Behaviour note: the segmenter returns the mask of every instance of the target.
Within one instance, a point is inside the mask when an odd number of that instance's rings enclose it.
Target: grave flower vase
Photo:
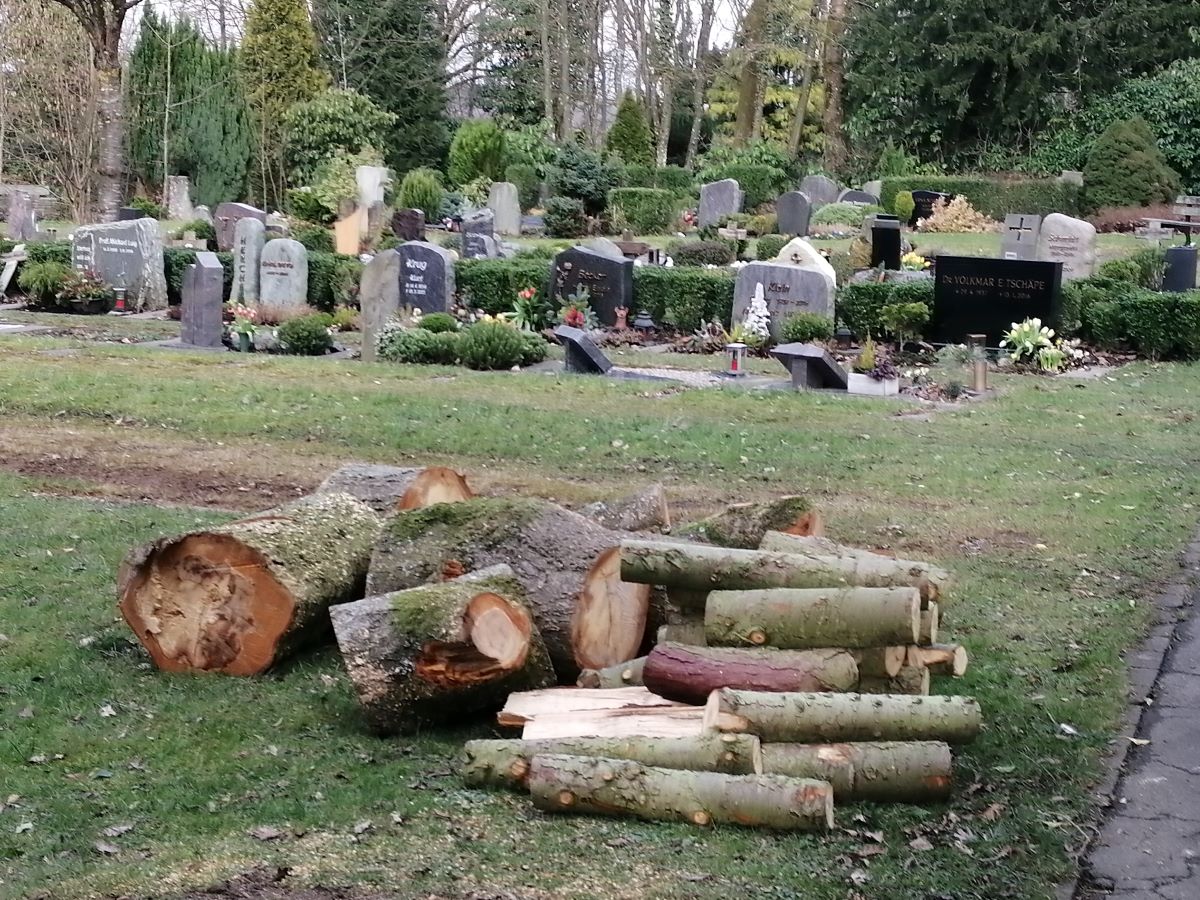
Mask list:
[[[237,333],[239,351],[246,353],[251,352],[252,348],[252,335],[249,333]]]

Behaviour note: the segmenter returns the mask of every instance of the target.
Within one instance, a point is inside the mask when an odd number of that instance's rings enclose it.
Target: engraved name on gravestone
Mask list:
[[[1037,259],[1062,263],[1063,269],[1062,276],[1064,281],[1090,277],[1096,270],[1096,228],[1088,222],[1061,214],[1055,213],[1047,216],[1042,221],[1037,243]]]
[[[126,290],[127,308],[137,311],[165,309],[167,305],[167,292],[164,269],[162,236],[157,222],[147,217],[138,220],[85,226],[76,229],[72,239],[72,265],[76,270],[92,272],[108,286]]]
[[[408,242],[398,247],[399,257],[400,303],[426,313],[450,311],[455,293],[455,279],[453,258],[449,251],[430,243],[422,242]]]
[[[762,284],[770,318],[769,326],[772,337],[778,342],[783,322],[796,312],[812,312],[833,318],[835,287],[827,273],[812,265],[793,265],[789,263],[754,261],[739,270],[735,284],[733,318],[735,324],[744,320],[758,284]]]
[[[555,257],[546,294],[557,305],[581,289],[586,289],[589,296],[589,304],[601,324],[611,327],[617,323],[616,309],[622,307],[629,309],[633,298],[633,261],[595,252],[583,247],[574,247],[560,253]]]
[[[1013,323],[1036,317],[1046,323],[1056,321],[1060,310],[1062,263],[1027,260],[1011,260],[939,255],[937,259],[934,300],[929,339],[937,343],[963,343],[969,334],[987,334],[987,346],[995,347]]]
[[[256,218],[244,217],[235,224],[233,256],[233,281],[231,289],[231,302],[253,305],[258,302],[260,294],[260,270],[261,254],[266,240],[264,222]]]
[[[298,307],[307,304],[308,272],[307,249],[300,243],[292,239],[281,238],[267,242],[262,251],[260,263],[260,305],[275,307]]]

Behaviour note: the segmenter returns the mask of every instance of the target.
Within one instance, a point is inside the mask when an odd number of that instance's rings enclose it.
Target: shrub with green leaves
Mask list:
[[[634,295],[637,309],[647,311],[657,323],[672,325],[683,331],[692,332],[714,319],[723,322],[729,322],[732,315],[735,273],[729,268],[711,269],[677,266],[672,268],[644,266],[634,269]]]
[[[354,155],[369,147],[385,147],[388,132],[395,124],[396,116],[380,108],[368,97],[354,90],[331,89],[322,92],[313,98],[291,106],[284,117],[285,134],[284,155],[290,183],[297,186],[312,183],[319,165],[339,152]]]
[[[422,316],[417,324],[419,328],[435,333],[448,332],[454,332],[459,330],[459,323],[451,314],[443,312],[433,312]]]
[[[1149,126],[1144,119],[1136,117],[1112,123],[1101,135],[1092,148],[1084,168],[1085,192],[1088,205],[1093,208],[1113,206],[1146,205],[1172,200],[1181,187],[1179,177],[1168,165]]]
[[[505,323],[481,321],[469,326],[460,334],[459,353],[462,363],[470,368],[483,371],[506,370],[521,365],[526,356],[527,347],[521,331]]]
[[[550,261],[545,258],[515,258],[511,259],[490,259],[460,260],[455,263],[456,290],[461,304],[470,309],[478,309],[493,315],[510,311],[519,292],[532,288],[540,292],[545,290],[550,275]]]
[[[656,167],[652,165],[626,164],[622,171],[622,184],[627,187],[656,188],[670,191],[674,197],[684,198],[693,196],[696,192],[696,183],[694,174],[685,168],[677,166]]]
[[[537,206],[540,200],[541,181],[534,166],[526,163],[518,163],[507,166],[504,175],[505,180],[516,186],[521,207],[523,211],[527,211]]]
[[[604,210],[609,190],[619,182],[620,168],[599,154],[574,142],[569,142],[560,148],[550,171],[549,176],[552,192],[560,197],[574,198],[580,201],[588,215],[598,215]]]
[[[774,260],[790,240],[789,236],[770,234],[759,235],[756,241],[755,257],[759,260]]]
[[[309,273],[307,301],[309,305],[326,312],[331,312],[339,306],[357,307],[359,288],[363,266],[358,257],[336,254],[310,252],[308,258]]]
[[[915,211],[915,201],[911,190],[897,191],[897,193],[892,204],[892,208],[895,215],[899,218],[902,223],[906,223],[910,222]]]
[[[702,171],[701,181],[708,182],[732,178],[738,181],[740,189],[745,193],[743,208],[749,212],[763,204],[774,201],[779,194],[791,187],[791,178],[785,170],[768,165],[749,163],[731,163]]]
[[[529,331],[519,331],[522,343],[522,356],[520,364],[523,367],[537,364],[545,360],[548,352],[548,345],[546,341],[540,334]]]
[[[318,252],[331,254],[335,252],[335,246],[332,234],[329,229],[319,225],[300,225],[293,231],[292,237],[301,244],[310,252]]]
[[[377,353],[380,359],[390,362],[405,364],[424,364],[433,361],[438,335],[428,330],[417,328],[407,328],[397,321],[386,323],[377,336]],[[457,335],[453,336],[457,343]]]
[[[176,239],[181,240],[187,232],[192,232],[198,240],[212,242],[216,241],[216,233],[214,225],[210,222],[202,219],[197,219],[183,224],[176,232]]]
[[[605,143],[608,150],[618,155],[628,164],[649,166],[653,164],[654,158],[653,137],[645,107],[631,91],[627,91],[621,101],[615,119],[606,136]]]
[[[430,168],[422,167],[408,171],[402,180],[397,197],[398,207],[406,209],[418,209],[424,212],[426,220],[432,222],[439,221],[442,206],[446,193],[441,181],[441,174]]]
[[[639,236],[664,233],[670,230],[675,220],[675,199],[668,190],[649,188],[619,188],[609,192],[609,209],[614,229],[618,231],[629,229]]]
[[[502,180],[505,166],[505,133],[491,120],[466,120],[459,125],[451,144],[449,153],[448,174],[453,184],[461,186],[482,177],[492,181]]]
[[[37,308],[54,309],[58,306],[57,294],[71,271],[70,266],[54,261],[31,262],[27,261],[21,265],[20,274],[17,279],[19,288],[26,295],[28,304]]]
[[[33,243],[28,245],[26,251],[27,261],[31,263],[50,261],[59,262],[69,267],[72,262],[72,250],[70,241],[61,240]]]
[[[322,315],[310,315],[293,319],[278,327],[277,336],[284,351],[289,354],[310,356],[323,355],[333,348],[334,343],[329,331],[329,317]]]
[[[931,311],[933,307],[934,279],[921,279],[912,281],[874,282],[848,282],[839,290],[836,303],[837,317],[860,338],[894,333],[885,322],[884,311],[891,306],[910,306],[919,304]],[[920,315],[913,311],[910,315]]]
[[[454,365],[458,363],[459,359],[460,336],[458,332],[443,331],[432,334],[434,339],[426,351],[427,361],[432,364],[445,365]]]
[[[156,219],[165,219],[167,214],[163,206],[149,198],[140,196],[132,199],[128,204],[129,207],[137,210],[145,217]]]
[[[585,209],[582,201],[573,197],[562,196],[551,198],[546,204],[544,218],[547,234],[553,237],[579,237],[587,231],[587,223]]]
[[[834,321],[827,316],[818,313],[801,311],[791,314],[782,323],[780,332],[783,343],[795,342],[806,343],[821,341],[826,341],[832,338],[834,333]]]
[[[1080,190],[1077,185],[1060,183],[1053,179],[1013,179],[996,177],[941,175],[925,175],[882,179],[881,205],[894,211],[897,216],[906,221],[896,203],[900,193],[918,190],[929,190],[965,197],[973,209],[993,219],[1003,220],[1004,216],[1015,209],[1030,214],[1045,215],[1056,212],[1073,215],[1082,213]]]
[[[886,331],[902,344],[913,341],[919,340],[930,317],[930,307],[922,302],[896,302],[883,307],[880,313],[880,319]]]
[[[728,266],[735,260],[735,248],[732,243],[722,240],[675,241],[667,248],[667,253],[676,266]]]
[[[824,205],[813,214],[811,221],[813,225],[831,225],[835,224],[861,228],[863,221],[868,214],[885,212],[881,207],[864,204],[839,202]]]
[[[326,215],[309,220],[328,225],[342,214],[344,204],[355,202],[358,196],[357,169],[361,166],[381,166],[383,160],[379,152],[373,148],[367,147],[353,154],[340,150],[318,164],[314,172],[311,188],[311,198]]]

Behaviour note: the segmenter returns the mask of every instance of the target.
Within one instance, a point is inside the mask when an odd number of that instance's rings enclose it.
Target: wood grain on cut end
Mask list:
[[[583,669],[603,669],[633,659],[644,639],[651,589],[649,585],[624,582],[620,576],[620,549],[614,546],[599,554],[586,575],[572,616],[571,641],[577,664]]]
[[[420,509],[439,503],[461,502],[473,498],[475,494],[462,474],[451,468],[434,466],[424,468],[415,477],[398,501],[396,508],[400,510]]]

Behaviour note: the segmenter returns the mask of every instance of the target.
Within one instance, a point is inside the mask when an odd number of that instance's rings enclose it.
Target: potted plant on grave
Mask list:
[[[880,351],[873,339],[868,336],[864,341],[858,357],[852,365],[852,370],[849,374],[847,388],[849,393],[877,396],[889,396],[897,394],[899,390],[899,371],[884,352]]]
[[[1001,348],[1008,348],[1010,358],[1018,367],[1049,374],[1058,373],[1073,363],[1079,365],[1085,354],[1079,347],[1079,340],[1065,341],[1060,337],[1056,339],[1054,330],[1042,325],[1041,318],[1031,318],[1019,323],[1014,322],[999,344]]]
[[[60,309],[79,314],[97,314],[106,312],[113,308],[116,297],[116,291],[100,279],[97,274],[91,271],[71,271],[63,279],[56,296]]]
[[[579,286],[569,295],[564,297],[560,295],[561,306],[558,315],[558,320],[560,324],[585,330],[596,330],[599,326],[598,318],[590,305],[590,293],[587,288]]]
[[[233,321],[230,327],[231,334],[236,337],[237,349],[241,352],[250,352],[253,348],[253,339],[258,327],[256,323],[257,313],[255,309],[238,304],[234,304],[231,310]]]

